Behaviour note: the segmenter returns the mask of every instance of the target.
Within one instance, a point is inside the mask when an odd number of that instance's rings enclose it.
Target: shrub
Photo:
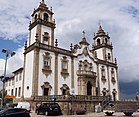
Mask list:
[[[135,111],[136,110],[132,110],[126,109],[128,110],[122,110],[122,111],[125,115],[126,116],[132,116],[132,115]]]
[[[77,115],[82,115],[86,113],[86,110],[83,108],[79,108],[81,109],[77,109],[76,112]]]

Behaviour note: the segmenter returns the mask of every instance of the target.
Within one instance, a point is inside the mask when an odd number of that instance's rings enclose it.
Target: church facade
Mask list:
[[[111,40],[109,36],[103,29],[100,24],[97,33],[93,35],[93,41],[92,48],[89,48],[89,44],[85,36],[85,32],[83,32],[83,37],[78,44],[71,44],[70,50],[68,50],[58,47],[58,40],[54,38],[56,25],[53,19],[53,14],[52,8],[49,9],[43,0],[42,0],[38,8],[34,10],[32,16],[32,20],[29,26],[29,39],[25,45],[24,54],[24,65],[22,69],[19,69],[23,75],[20,82],[22,81],[21,86],[16,86],[20,87],[20,94],[18,98],[27,99],[31,99],[37,96],[61,95],[81,95],[102,96],[111,95],[113,100],[119,100],[120,93],[119,89],[118,70],[118,66],[113,54],[113,48]],[[15,86],[13,87],[17,90],[19,89]],[[12,90],[14,95],[15,89]],[[11,93],[9,90],[9,96]],[[16,91],[17,96],[18,91]],[[8,86],[5,87],[8,88]]]

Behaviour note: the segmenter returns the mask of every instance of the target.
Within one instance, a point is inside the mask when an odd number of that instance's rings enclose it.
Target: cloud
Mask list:
[[[21,67],[23,67],[23,57],[24,59],[23,52],[23,48],[19,48],[14,52],[17,53],[13,56],[11,58],[9,54],[9,57],[7,61],[7,64],[6,69],[7,67],[6,71],[6,75],[8,76],[12,74],[12,72],[20,68]],[[4,74],[5,64],[5,59],[0,59],[0,76]]]

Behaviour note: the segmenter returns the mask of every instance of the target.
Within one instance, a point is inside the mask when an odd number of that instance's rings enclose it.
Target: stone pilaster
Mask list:
[[[71,88],[74,89],[74,60],[75,59],[71,58]]]
[[[55,69],[54,82],[54,94],[57,95],[58,93],[58,54],[56,49],[55,56]]]
[[[96,63],[97,67],[97,80],[96,78],[98,85],[97,83],[98,87],[98,95],[100,95],[100,82],[99,69],[99,65],[100,64]]]
[[[51,32],[51,46],[54,46],[54,29],[52,27]]]
[[[108,80],[108,85],[109,93],[111,91],[110,87],[110,83],[111,79],[110,81],[109,70],[109,66],[107,66],[107,70]]]
[[[33,74],[32,87],[33,85],[32,90],[32,97],[38,96],[38,80],[39,74],[38,76],[39,68],[39,48],[35,48],[34,51],[34,56],[33,69]]]

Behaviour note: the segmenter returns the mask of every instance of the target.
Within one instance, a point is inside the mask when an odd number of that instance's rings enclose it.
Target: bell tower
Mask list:
[[[110,38],[107,32],[107,34],[106,34],[103,29],[101,25],[99,25],[99,28],[97,33],[95,34],[94,35],[94,42],[93,49],[97,55],[97,58],[101,60],[112,62],[114,62],[113,57],[113,51],[112,53],[113,48],[112,44],[110,40]]]
[[[37,34],[38,40],[41,44],[42,43],[49,45],[54,46],[54,37],[55,21],[53,19],[53,15],[54,13],[52,12],[52,8],[51,6],[50,11],[48,8],[44,1],[45,0],[42,0],[40,3],[39,7],[36,9],[34,9],[32,16],[31,14],[32,18],[32,21],[30,22],[29,29],[30,34],[29,35],[29,46],[33,44],[35,41],[35,37]]]

